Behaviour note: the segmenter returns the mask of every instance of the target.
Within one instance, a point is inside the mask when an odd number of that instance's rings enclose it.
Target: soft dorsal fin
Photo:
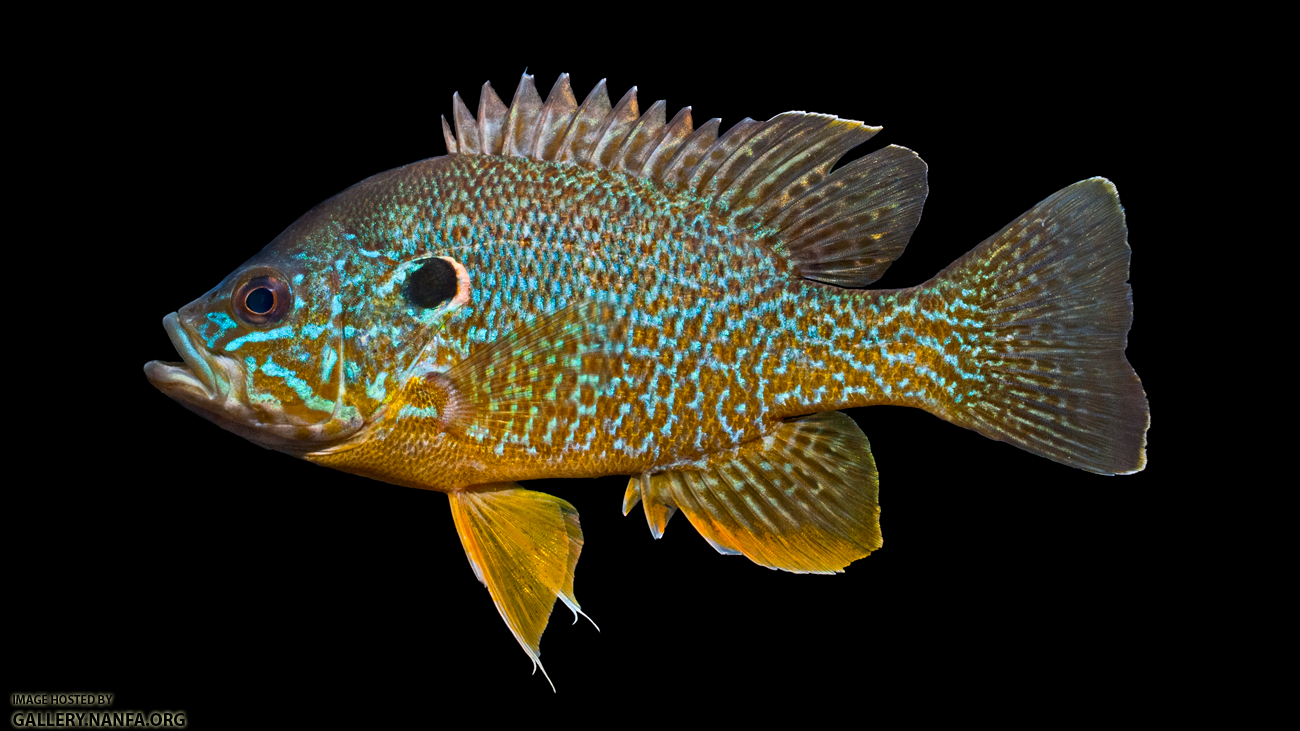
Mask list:
[[[506,155],[615,171],[686,191],[715,202],[716,209],[740,225],[770,237],[773,249],[789,258],[803,277],[841,286],[864,286],[878,279],[903,250],[916,226],[927,191],[925,165],[912,151],[892,146],[831,172],[843,154],[874,136],[881,128],[824,114],[787,111],[764,123],[745,118],[718,137],[721,122],[714,118],[695,131],[689,106],[667,121],[667,104],[660,99],[640,114],[634,87],[613,107],[603,78],[579,106],[566,73],[560,76],[543,104],[530,75],[524,73],[509,109],[504,106],[487,83],[482,89],[477,119],[457,94],[453,96],[454,135],[445,118],[441,121],[449,154]]]

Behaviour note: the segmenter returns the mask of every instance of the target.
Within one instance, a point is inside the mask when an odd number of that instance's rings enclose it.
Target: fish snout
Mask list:
[[[176,311],[163,317],[163,327],[183,362],[151,361],[144,366],[146,376],[154,386],[175,398],[181,397],[191,401],[197,400],[216,401],[222,397],[212,365],[207,357],[195,344],[193,335],[182,323]]]

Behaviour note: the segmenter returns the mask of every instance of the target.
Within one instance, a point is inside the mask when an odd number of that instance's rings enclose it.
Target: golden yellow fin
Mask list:
[[[652,489],[680,508],[702,536],[722,554],[743,554],[763,566],[799,573],[835,573],[881,546],[877,473],[867,438],[850,418],[837,411],[785,422],[771,434],[711,460],[705,470],[669,472],[651,476]]]
[[[514,482],[475,486],[449,494],[456,529],[476,576],[487,588],[501,616],[536,668],[541,666],[539,645],[556,598],[560,598],[575,614],[575,623],[581,610],[573,592],[574,571],[584,543],[577,512],[571,504],[557,497],[524,489]]]
[[[630,478],[624,497],[623,512],[625,516],[644,498],[643,507],[652,536],[656,539],[661,538],[667,523],[678,510],[670,495],[665,492],[662,476],[652,476],[647,473],[641,473]]]

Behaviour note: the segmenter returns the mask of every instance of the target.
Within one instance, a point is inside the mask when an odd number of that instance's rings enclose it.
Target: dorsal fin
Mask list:
[[[590,92],[576,113],[561,145],[558,160],[564,162],[577,162],[585,160],[596,142],[611,109],[604,78]]]
[[[561,74],[548,95],[545,106],[538,120],[533,152],[530,156],[536,160],[556,161],[565,134],[578,109],[578,104],[570,86],[568,74]]]
[[[589,167],[608,168],[614,156],[620,148],[624,136],[640,115],[637,97],[637,87],[633,86],[612,110],[597,136],[597,141],[590,156],[585,161]]]
[[[523,74],[509,109],[502,104],[488,83],[483,86],[476,119],[457,93],[453,98],[454,136],[444,117],[442,125],[450,155],[506,155],[615,171],[686,191],[716,204],[714,209],[763,237],[773,250],[789,258],[800,276],[840,286],[865,286],[878,279],[903,250],[918,222],[927,191],[925,164],[910,150],[892,146],[831,172],[840,157],[882,129],[824,114],[787,111],[764,123],[745,118],[718,137],[721,120],[713,119],[695,131],[688,106],[666,123],[666,103],[658,100],[641,115],[634,86],[612,107],[603,78],[579,106],[566,73],[560,75],[543,105],[530,74]]]
[[[483,154],[492,155],[501,154],[504,140],[504,131],[503,127],[506,116],[507,108],[497,95],[489,82],[485,82],[481,90],[479,104],[477,121],[480,144],[480,149]]]
[[[525,73],[521,78],[505,120],[506,136],[502,154],[510,156],[527,157],[532,149],[533,135],[536,129],[536,120],[542,109],[542,100],[536,90],[533,77]]]
[[[453,96],[453,117],[456,128],[456,141],[461,154],[483,154],[478,143],[478,124],[457,92]]]

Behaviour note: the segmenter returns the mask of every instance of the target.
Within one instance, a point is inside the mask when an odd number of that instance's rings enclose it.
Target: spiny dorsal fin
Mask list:
[[[497,95],[489,82],[485,82],[481,90],[477,121],[480,147],[483,154],[492,155],[501,154],[504,140],[504,134],[503,127],[508,109]]]
[[[597,140],[603,125],[611,110],[605,81],[603,78],[590,93],[578,110],[569,128],[561,145],[558,160],[562,162],[577,162],[585,159]]]
[[[672,161],[683,141],[687,139],[693,132],[693,126],[690,106],[681,109],[678,113],[668,124],[655,148],[647,159],[640,173],[643,177],[663,181],[663,172]]]
[[[535,87],[534,77],[525,73],[521,78],[505,120],[506,136],[502,153],[508,156],[526,157],[531,153],[534,133],[536,129],[536,120],[542,109],[542,101]]]
[[[690,134],[682,143],[675,154],[660,174],[663,182],[674,186],[682,184],[717,139],[721,123],[720,118],[713,118]]]
[[[603,78],[579,107],[566,74],[561,74],[543,105],[530,75],[524,74],[508,109],[485,83],[476,120],[457,94],[453,99],[454,137],[443,119],[443,129],[449,153],[465,155],[499,154],[615,171],[682,189],[713,202],[736,223],[769,237],[772,249],[790,258],[800,276],[836,285],[858,287],[873,283],[902,252],[918,222],[927,191],[924,163],[906,148],[890,147],[831,172],[839,157],[879,132],[881,128],[824,114],[787,111],[764,123],[745,118],[719,137],[720,121],[714,118],[695,131],[688,106],[666,123],[666,103],[661,99],[639,114],[635,86],[612,108]]]
[[[478,124],[457,92],[453,96],[453,117],[456,128],[456,141],[461,154],[483,154],[478,142]]]
[[[614,159],[611,168],[617,171],[637,176],[644,161],[656,146],[664,127],[666,115],[666,101],[660,100],[654,103],[632,126]]]
[[[577,102],[570,86],[568,74],[561,74],[547,97],[546,104],[538,120],[532,157],[537,160],[556,161],[565,134],[578,108]]]
[[[637,87],[633,86],[612,110],[597,136],[597,141],[588,159],[584,161],[588,166],[608,169],[614,156],[619,150],[624,136],[640,115],[637,97]]]

